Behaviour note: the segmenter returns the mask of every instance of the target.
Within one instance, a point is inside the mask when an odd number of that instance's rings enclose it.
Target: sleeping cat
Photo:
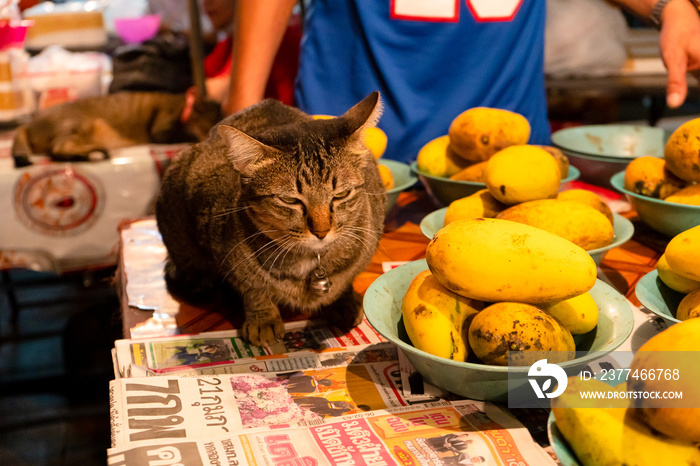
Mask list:
[[[221,286],[234,290],[242,298],[244,318],[242,336],[255,345],[272,343],[284,335],[279,307],[322,313],[330,323],[345,329],[355,326],[362,318],[361,303],[352,287],[352,281],[369,263],[382,235],[386,197],[375,160],[363,143],[361,133],[366,128],[375,125],[381,113],[380,95],[375,91],[338,118],[317,120],[299,110],[273,100],[266,100],[224,119],[208,139],[185,150],[172,163],[164,176],[156,207],[156,218],[168,255],[165,267],[166,284],[174,295],[191,299],[204,295]]]
[[[105,96],[84,98],[46,108],[36,113],[28,123],[19,127],[15,134],[12,151],[16,166],[31,165],[30,156],[35,154],[48,155],[53,161],[87,161],[97,153],[102,153],[101,159],[112,149],[150,143],[163,144],[200,141],[206,138],[208,131],[223,117],[219,103],[198,98],[193,89],[184,94],[175,94],[160,92],[119,92]]]

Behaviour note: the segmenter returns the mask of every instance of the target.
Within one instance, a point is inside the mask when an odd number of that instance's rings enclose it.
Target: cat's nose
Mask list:
[[[320,239],[325,238],[329,233],[331,229],[331,214],[329,208],[324,206],[325,207],[315,207],[311,209],[307,220],[308,222],[309,231],[314,235]]]
[[[322,239],[326,237],[330,231],[330,229],[322,230],[314,230],[312,229],[310,230],[312,234],[320,239]]]

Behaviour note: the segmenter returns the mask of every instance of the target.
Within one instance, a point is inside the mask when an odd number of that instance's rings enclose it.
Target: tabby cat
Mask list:
[[[338,118],[318,119],[274,100],[266,100],[224,119],[208,139],[185,150],[173,161],[164,177],[156,206],[157,223],[168,253],[165,269],[166,282],[171,294],[190,300],[208,294],[222,285],[241,297],[244,312],[243,337],[254,344],[269,344],[282,337],[284,332],[279,308],[322,313],[330,323],[345,329],[354,327],[362,318],[361,303],[352,287],[352,281],[370,262],[383,230],[386,197],[376,162],[362,140],[362,130],[376,124],[381,112],[380,95],[375,91]]]
[[[162,144],[200,141],[206,138],[209,130],[223,117],[219,103],[199,98],[193,88],[186,93],[176,94],[161,92],[120,92],[104,96],[84,98],[46,108],[37,112],[28,123],[19,127],[15,134],[12,151],[16,167],[31,165],[31,155],[48,155],[53,161],[86,161],[97,155],[100,160],[108,154],[109,150],[141,144],[156,143]]]

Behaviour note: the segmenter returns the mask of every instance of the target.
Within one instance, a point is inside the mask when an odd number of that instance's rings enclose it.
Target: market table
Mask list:
[[[116,280],[121,299],[124,339],[115,343],[116,352],[115,371],[120,378],[145,375],[143,370],[133,372],[136,354],[145,361],[164,348],[189,348],[188,338],[200,344],[220,338],[229,339],[231,329],[240,328],[241,321],[230,319],[228,310],[221,303],[207,307],[197,307],[176,301],[168,294],[163,277],[163,265],[166,254],[154,218],[150,217],[133,222],[125,222],[120,230],[120,253]],[[639,279],[654,268],[669,239],[645,226],[623,196],[574,181],[571,186],[595,190],[607,197],[615,211],[632,220],[636,233],[628,242],[609,251],[599,266],[598,277],[610,284],[628,299],[634,315],[634,330],[618,351],[634,351],[651,337],[667,327],[669,323],[642,307],[634,294],[635,287]],[[439,207],[422,188],[401,193],[395,206],[386,218],[384,235],[370,265],[354,281],[355,290],[363,294],[374,280],[389,269],[403,263],[424,258],[428,239],[420,232],[419,223],[424,216]],[[239,358],[253,358],[235,361],[203,364],[198,370],[193,365],[191,371],[205,370],[201,374],[229,374],[244,371],[272,371],[267,365],[282,364],[274,371],[295,367],[293,354],[304,354],[305,347],[290,347],[286,339],[260,354],[236,337],[230,340]],[[425,401],[450,399],[444,392],[421,379],[414,393],[415,380],[410,365],[399,357],[400,372],[394,364],[390,377],[380,383],[391,385],[391,376],[401,379],[394,387],[395,393],[409,394]],[[546,427],[550,410],[540,408],[508,410],[525,427],[536,444],[554,458]],[[379,336],[366,321],[346,335],[334,333],[332,329],[323,329],[334,341],[331,346],[376,347]],[[304,320],[310,316],[284,316],[289,337],[308,329]],[[153,367],[152,375],[168,376],[174,368],[149,364],[144,367]],[[299,341],[308,341],[303,334]]]
[[[161,332],[196,333],[236,328],[240,323],[229,319],[225,308],[220,305],[202,308],[175,301],[166,291],[162,273],[165,250],[160,239],[154,219],[150,218],[134,223],[126,223],[120,231],[120,252],[117,279],[121,301],[124,337]],[[635,309],[636,328],[629,341],[630,349],[634,350],[650,336],[666,326],[666,321],[643,309],[635,295],[635,286],[639,279],[654,268],[669,239],[646,226],[620,195],[574,181],[573,186],[593,189],[609,197],[618,212],[632,221],[636,232],[630,241],[609,251],[599,267],[599,277],[610,284],[628,299]],[[428,239],[421,233],[419,225],[422,218],[438,207],[424,190],[416,189],[401,193],[394,209],[387,216],[384,235],[370,265],[354,282],[355,290],[362,294],[380,274],[397,264],[424,258]],[[285,316],[289,318],[303,318],[308,316]]]

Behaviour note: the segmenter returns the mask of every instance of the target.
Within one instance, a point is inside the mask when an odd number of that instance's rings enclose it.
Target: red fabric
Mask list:
[[[302,33],[301,22],[297,20],[292,20],[286,31],[272,66],[264,97],[277,99],[288,105],[294,105],[294,82],[298,67],[299,45]],[[232,41],[230,36],[218,43],[209,55],[205,58],[204,65],[205,74],[206,78],[218,77],[230,74]]]
[[[225,39],[217,43],[211,53],[205,57],[204,65],[205,77],[210,78],[217,77],[230,74],[231,65],[232,41],[230,36]]]

